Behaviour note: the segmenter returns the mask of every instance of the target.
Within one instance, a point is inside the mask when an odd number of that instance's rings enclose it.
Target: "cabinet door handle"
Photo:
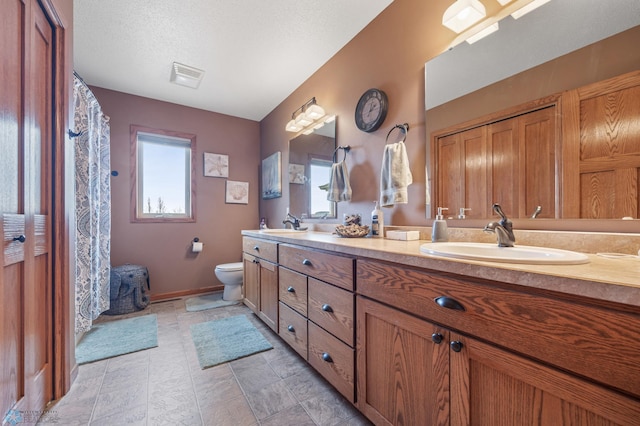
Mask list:
[[[252,248],[256,251],[260,251],[258,250],[260,249],[258,245],[257,245]]]
[[[303,265],[310,266],[312,265],[311,261],[305,258],[302,262]]]
[[[323,310],[321,311],[330,312],[328,313],[333,312],[333,311],[332,307],[328,304],[323,304],[321,308]]]
[[[295,333],[295,329],[293,325],[288,325],[287,329],[288,331],[293,333],[294,331]]]
[[[326,352],[322,354],[322,359],[326,362],[333,363],[333,360],[329,353],[328,355]]]
[[[433,333],[431,337],[433,342],[436,344],[440,344],[441,343],[443,339],[443,335],[440,333]]]
[[[450,344],[451,349],[455,352],[460,352],[462,349],[463,344],[459,341],[451,341]]]
[[[26,237],[25,235],[21,235],[17,237],[15,237],[14,236],[13,241],[17,241],[21,243],[24,243],[26,241]]]
[[[252,262],[256,264],[259,264],[260,263],[259,260],[255,259],[253,259]]]
[[[291,286],[290,285],[287,289],[287,292],[294,293],[295,293],[295,289]]]
[[[437,298],[433,300],[440,306],[449,309],[457,310],[461,311],[465,311],[465,309],[463,305],[454,299],[446,296],[437,297]]]

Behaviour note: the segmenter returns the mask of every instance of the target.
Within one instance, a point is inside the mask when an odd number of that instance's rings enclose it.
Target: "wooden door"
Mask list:
[[[246,253],[243,253],[243,270],[244,304],[250,308],[254,313],[258,314],[259,310],[260,297],[259,290],[259,281],[260,273],[258,259],[255,257]]]
[[[276,264],[260,259],[259,264],[260,299],[259,316],[271,329],[278,333],[278,269]]]
[[[640,405],[639,401],[501,349],[452,332],[451,341],[460,343],[460,352],[451,351],[450,357],[451,371],[451,426],[497,426],[530,425],[550,426],[589,425],[637,425],[640,418]]]
[[[490,201],[487,196],[487,149],[486,126],[476,128],[440,138],[437,143],[437,184],[436,203],[435,207],[444,207],[449,209],[446,215],[456,216],[461,208],[471,209],[466,212],[467,218],[485,218],[489,216]]]
[[[37,1],[6,0],[3,4],[1,32],[2,46],[2,85],[0,131],[2,158],[0,162],[0,210],[2,215],[0,234],[3,238],[3,267],[0,276],[0,295],[3,307],[0,312],[0,418],[11,409],[20,411],[23,420],[29,420],[52,399],[52,261],[51,257],[52,235],[52,163],[51,154],[53,150],[53,30]]]
[[[447,425],[449,421],[449,332],[445,329],[358,295],[356,304],[357,318],[357,338],[356,359],[358,375],[357,402],[358,408],[377,425]]]

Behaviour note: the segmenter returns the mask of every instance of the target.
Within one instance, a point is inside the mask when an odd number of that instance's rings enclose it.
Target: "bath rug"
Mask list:
[[[215,293],[207,294],[194,297],[190,298],[185,301],[187,311],[192,312],[216,308],[233,305],[240,303],[240,301],[226,301],[222,299],[224,293],[220,292]]]
[[[253,325],[245,315],[239,315],[231,317],[190,325],[191,333],[201,368],[204,369],[274,348]]]
[[[76,347],[76,361],[79,365],[138,351],[158,346],[157,328],[157,318],[155,314],[150,314],[125,319],[94,323],[90,331],[86,332]]]

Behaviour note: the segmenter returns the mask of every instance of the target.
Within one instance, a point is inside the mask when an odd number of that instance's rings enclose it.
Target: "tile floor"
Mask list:
[[[196,312],[186,312],[184,298],[152,304],[143,311],[128,316],[156,313],[158,320],[158,347],[80,366],[78,376],[67,395],[48,407],[50,419],[64,425],[228,425],[239,426],[262,425],[370,425],[368,421],[243,304]],[[200,368],[190,334],[189,325],[239,314],[245,314],[272,344],[274,349],[204,370]],[[126,316],[108,317],[102,316],[98,321],[120,319]]]

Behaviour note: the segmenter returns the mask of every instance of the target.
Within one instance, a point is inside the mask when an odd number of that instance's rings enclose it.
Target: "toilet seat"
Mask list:
[[[216,269],[220,271],[227,272],[242,271],[243,267],[243,262],[233,262],[235,263],[231,263],[221,264],[216,266]]]

